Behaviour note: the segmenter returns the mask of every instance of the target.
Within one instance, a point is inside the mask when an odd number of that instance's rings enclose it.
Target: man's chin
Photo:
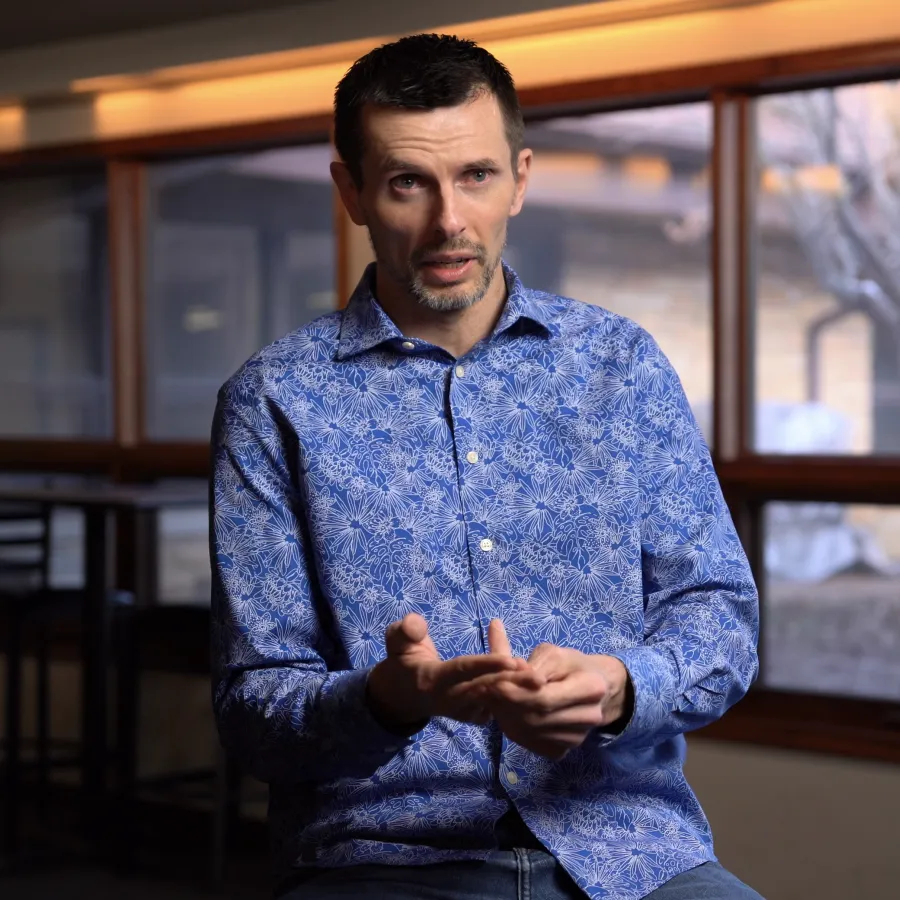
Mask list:
[[[474,286],[459,285],[449,286],[436,290],[429,286],[417,284],[413,293],[420,304],[430,309],[438,311],[456,311],[468,308],[478,302],[483,296],[483,292],[478,292]]]

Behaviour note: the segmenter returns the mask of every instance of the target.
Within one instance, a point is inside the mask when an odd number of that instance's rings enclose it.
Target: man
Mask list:
[[[259,352],[222,389],[214,427],[213,602],[218,666],[214,702],[223,741],[251,773],[271,785],[270,817],[280,894],[292,897],[488,898],[758,898],[715,862],[708,824],[682,773],[684,733],[714,720],[744,694],[756,674],[757,595],[704,445],[674,372],[651,338],[632,322],[596,307],[526,289],[501,261],[508,220],[522,207],[531,161],[514,86],[507,70],[483,49],[454,37],[417,34],[373,51],[353,65],[336,90],[334,178],[352,221],[368,227],[376,257],[344,311],[325,316]]]

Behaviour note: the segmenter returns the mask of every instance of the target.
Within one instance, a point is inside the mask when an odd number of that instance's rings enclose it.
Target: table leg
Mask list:
[[[157,509],[128,509],[117,510],[116,588],[133,593],[135,605],[142,608],[155,605],[159,602],[158,593],[159,552],[158,547],[158,513]]]
[[[91,836],[100,840],[105,814],[105,794],[108,745],[107,734],[107,685],[109,658],[109,611],[107,595],[109,572],[108,538],[109,534],[107,509],[97,506],[85,508],[85,602],[83,607],[82,720],[83,785],[85,797],[85,807]]]
[[[14,602],[9,621],[7,639],[6,658],[6,727],[5,731],[6,755],[3,766],[4,780],[2,795],[2,814],[3,852],[6,862],[11,869],[15,865],[19,844],[19,814],[18,791],[20,774],[19,767],[19,745],[21,737],[21,702],[22,682],[21,673],[22,655],[19,611]]]

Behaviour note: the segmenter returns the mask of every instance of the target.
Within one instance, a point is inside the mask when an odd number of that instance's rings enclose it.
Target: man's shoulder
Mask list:
[[[221,395],[233,398],[242,397],[246,399],[266,394],[272,389],[280,389],[301,371],[318,369],[333,364],[340,333],[343,311],[337,310],[323,315],[261,348],[242,365],[222,386]]]
[[[609,349],[618,348],[624,353],[632,350],[638,345],[646,342],[653,343],[653,339],[645,329],[632,319],[597,304],[534,289],[527,289],[533,303],[540,304],[549,315],[549,319],[556,327],[562,340],[579,341],[602,341]]]

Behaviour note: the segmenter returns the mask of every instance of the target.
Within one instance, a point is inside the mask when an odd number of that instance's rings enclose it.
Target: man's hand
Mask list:
[[[543,686],[533,687],[508,678],[505,672],[491,673],[472,683],[470,690],[474,701],[488,708],[508,738],[537,754],[557,760],[582,744],[589,732],[598,727],[611,726],[628,713],[629,679],[624,665],[612,656],[590,655],[549,644],[542,644],[535,649],[528,661],[534,670],[547,680]],[[492,631],[492,653],[503,656],[509,652],[509,645],[501,626],[497,631]]]
[[[443,662],[428,632],[427,621],[420,615],[412,613],[388,627],[385,636],[387,658],[375,666],[369,675],[367,693],[368,701],[374,717],[390,730],[414,733],[433,716],[445,716],[460,721],[484,724],[491,719],[490,712],[468,688],[474,680],[486,676],[502,674],[509,684],[532,690],[538,690],[547,680],[522,659],[515,659],[510,652],[495,652],[492,641],[490,654],[462,656]],[[492,636],[497,626],[502,627],[498,621],[490,625]]]

